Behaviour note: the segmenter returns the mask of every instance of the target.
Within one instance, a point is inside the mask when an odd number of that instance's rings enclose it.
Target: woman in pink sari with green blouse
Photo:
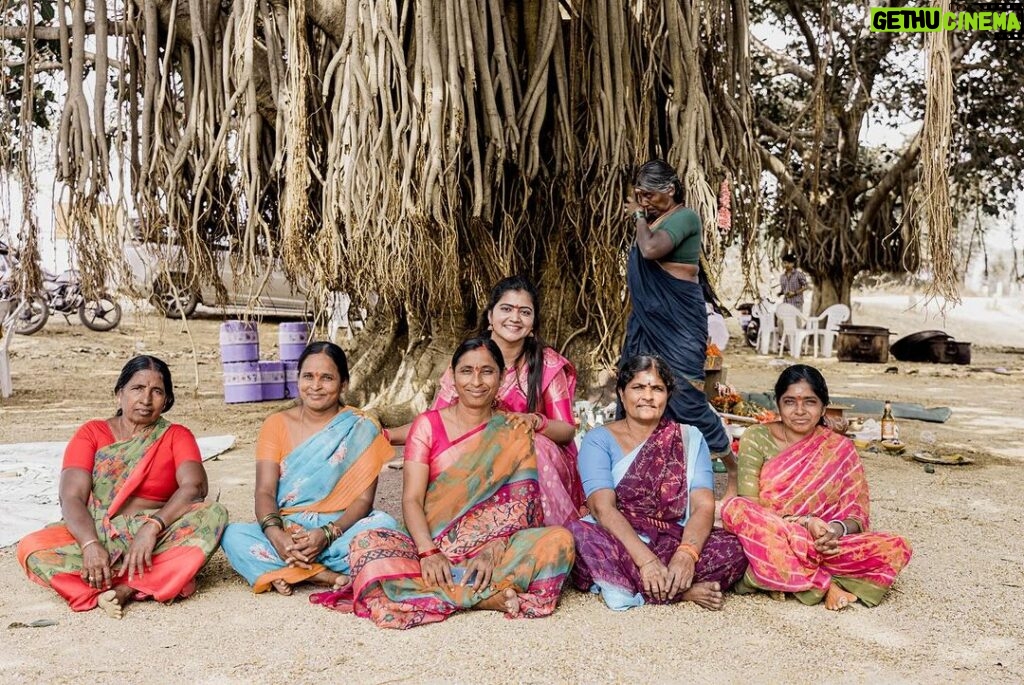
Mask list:
[[[763,590],[793,593],[804,604],[816,604],[824,600],[827,609],[839,610],[858,600],[868,606],[877,606],[913,554],[909,543],[900,536],[870,530],[868,487],[860,459],[851,441],[823,426],[823,416],[829,400],[826,382],[818,370],[802,364],[789,367],[780,375],[774,390],[782,422],[748,428],[741,442],[739,457],[739,496],[726,501],[721,511],[724,528],[739,537],[749,563],[745,576],[735,587],[737,592]]]
[[[586,514],[585,499],[577,468],[577,451],[574,440],[576,430],[573,407],[577,372],[571,362],[543,343],[540,337],[541,319],[538,294],[532,283],[520,275],[501,280],[493,289],[482,325],[481,335],[487,336],[496,343],[502,352],[505,370],[497,395],[497,409],[533,428],[538,474],[545,525],[565,525]],[[451,406],[458,401],[452,372],[449,368],[440,379],[438,392],[431,409],[438,410]],[[409,425],[389,430],[389,436],[394,444],[404,444]]]

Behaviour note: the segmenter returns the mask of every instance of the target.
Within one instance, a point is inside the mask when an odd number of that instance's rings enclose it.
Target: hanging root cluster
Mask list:
[[[236,279],[250,279],[257,287],[276,262],[321,306],[337,291],[349,291],[358,305],[377,301],[376,316],[388,341],[405,334],[409,351],[422,341],[454,338],[474,322],[491,283],[515,271],[530,274],[541,283],[547,340],[570,350],[583,367],[596,368],[616,359],[625,323],[624,254],[633,234],[621,210],[635,167],[653,157],[665,157],[681,171],[687,202],[704,218],[707,266],[718,274],[726,241],[742,241],[747,272],[755,261],[760,161],[753,155],[746,1],[579,0],[256,0],[244,3],[168,0],[140,3],[96,1],[94,23],[98,40],[102,14],[115,15],[120,54],[114,143],[123,157],[141,230],[150,239],[175,243],[191,280],[178,287],[218,282],[218,261],[229,258]],[[69,106],[61,125],[60,177],[71,189],[67,201],[75,218],[94,213],[110,173],[104,129],[106,94],[96,89],[91,116],[82,87],[84,3],[72,3],[64,60]],[[99,256],[115,249],[95,231],[82,227],[72,233],[86,271],[107,279]],[[732,187],[732,233],[722,233],[717,225],[719,186],[727,178]],[[355,365],[364,377],[382,362]]]

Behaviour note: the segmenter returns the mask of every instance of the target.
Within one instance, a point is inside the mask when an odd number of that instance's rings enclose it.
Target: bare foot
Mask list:
[[[701,582],[693,585],[681,595],[684,601],[691,601],[707,609],[715,611],[719,610],[723,607],[724,599],[718,582]]]
[[[331,586],[335,588],[345,586],[348,582],[348,577],[328,569],[324,569],[309,579],[313,584]],[[343,579],[339,586],[339,579]]]
[[[334,581],[333,586],[333,590],[340,590],[348,586],[351,582],[350,576],[343,574],[339,573]]]
[[[126,585],[119,585],[113,589],[103,592],[98,598],[98,606],[103,609],[106,614],[112,618],[121,619],[123,616],[124,608],[128,604],[133,593],[133,589]]]
[[[293,592],[291,585],[282,579],[276,579],[271,582],[271,587],[273,587],[275,591],[285,596],[290,596]]]
[[[828,610],[835,611],[843,609],[856,601],[857,597],[853,594],[844,590],[835,584],[831,584],[827,592],[825,599],[825,605]]]
[[[518,617],[520,614],[520,602],[517,592],[512,588],[506,588],[506,589],[478,603],[475,607],[482,610],[500,611],[511,617]]]

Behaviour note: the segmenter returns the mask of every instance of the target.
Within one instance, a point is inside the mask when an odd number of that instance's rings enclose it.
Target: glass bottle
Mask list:
[[[898,425],[892,411],[892,406],[891,401],[887,400],[884,405],[883,414],[881,418],[881,439],[884,441],[894,441],[899,439],[899,430]]]

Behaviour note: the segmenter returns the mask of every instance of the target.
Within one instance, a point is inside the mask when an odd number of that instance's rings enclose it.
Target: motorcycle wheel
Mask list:
[[[49,308],[45,298],[38,294],[28,297],[23,308],[19,314],[18,319],[14,325],[15,332],[22,335],[31,335],[43,328],[49,317]]]
[[[751,322],[747,327],[744,332],[747,345],[754,348],[757,348],[758,332],[759,327],[757,323]]]
[[[121,306],[109,295],[104,293],[100,297],[93,299],[88,299],[79,305],[78,314],[80,319],[85,326],[91,330],[102,332],[111,330],[119,324],[122,314]]]

